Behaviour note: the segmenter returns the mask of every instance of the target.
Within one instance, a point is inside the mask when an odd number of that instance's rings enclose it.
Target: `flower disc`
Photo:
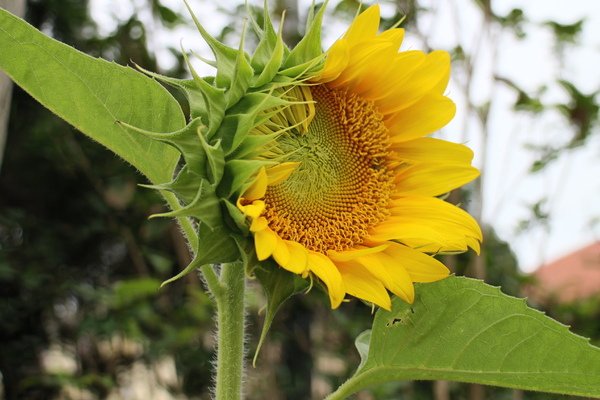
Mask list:
[[[330,89],[323,85],[317,85],[310,88],[315,102],[315,115],[306,132],[293,131],[281,137],[277,146],[288,156],[285,161],[298,162],[298,166],[284,182],[268,187],[264,200],[266,207],[264,215],[271,229],[282,238],[300,243],[308,249],[325,254],[329,250],[344,251],[362,243],[369,229],[389,216],[388,203],[393,185],[394,174],[389,168],[389,134],[381,116],[372,103],[349,91]]]

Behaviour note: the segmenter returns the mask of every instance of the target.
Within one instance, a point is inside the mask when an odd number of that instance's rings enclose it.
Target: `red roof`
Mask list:
[[[529,294],[538,301],[556,300],[562,303],[567,303],[600,295],[600,240],[543,266],[533,273],[535,280],[534,287],[530,288]]]

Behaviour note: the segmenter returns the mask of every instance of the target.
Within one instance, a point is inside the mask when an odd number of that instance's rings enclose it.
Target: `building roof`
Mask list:
[[[541,266],[533,274],[535,281],[533,287],[529,288],[528,293],[531,297],[540,302],[557,301],[563,303],[568,303],[600,295],[600,240],[582,248],[552,262]]]

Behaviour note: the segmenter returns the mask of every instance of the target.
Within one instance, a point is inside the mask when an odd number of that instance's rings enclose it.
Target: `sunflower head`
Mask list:
[[[158,77],[182,89],[190,102],[190,124],[180,132],[148,135],[171,144],[181,151],[185,163],[173,181],[155,188],[177,192],[184,208],[164,215],[185,215],[198,220],[199,242],[195,249],[197,256],[185,272],[201,264],[247,258],[262,262],[270,259],[284,269],[304,277],[315,277],[325,284],[334,309],[349,294],[387,309],[391,306],[389,291],[411,303],[414,299],[413,282],[437,281],[448,275],[448,269],[432,256],[436,254],[479,249],[482,234],[476,222],[464,211],[438,197],[476,178],[479,172],[471,166],[472,152],[465,146],[426,136],[443,127],[454,116],[455,106],[444,94],[449,79],[450,61],[447,52],[398,51],[405,32],[397,28],[379,33],[379,8],[376,4],[357,16],[344,35],[324,54],[320,48],[320,30],[324,7],[309,16],[306,35],[294,49],[287,48],[265,12],[261,23],[250,23],[260,42],[253,56],[245,54],[243,37],[238,50],[224,46],[206,33],[199,23],[197,28],[214,51],[217,76],[203,79],[192,71],[193,80],[180,80]],[[248,257],[248,248],[256,257]]]

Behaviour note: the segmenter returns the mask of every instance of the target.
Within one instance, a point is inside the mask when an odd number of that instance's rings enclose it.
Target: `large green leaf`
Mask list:
[[[179,157],[177,151],[162,143],[126,130],[115,122],[120,121],[152,132],[171,132],[182,128],[185,124],[185,119],[179,106],[173,97],[157,82],[132,69],[99,59],[95,59],[46,36],[22,20],[0,8],[0,66],[15,82],[46,107],[84,133],[113,151],[135,167],[155,183],[170,181]]]
[[[328,399],[342,399],[359,390],[382,382],[398,380],[426,380],[437,379],[470,382],[530,390],[596,397],[600,397],[600,349],[589,344],[588,340],[569,332],[568,328],[526,305],[524,300],[507,296],[498,289],[476,280],[459,277],[451,277],[435,283],[418,285],[414,305],[409,305],[395,298],[391,312],[379,309],[375,318],[366,357],[356,373]],[[361,335],[361,354],[365,355],[365,339],[369,340],[369,335]]]

